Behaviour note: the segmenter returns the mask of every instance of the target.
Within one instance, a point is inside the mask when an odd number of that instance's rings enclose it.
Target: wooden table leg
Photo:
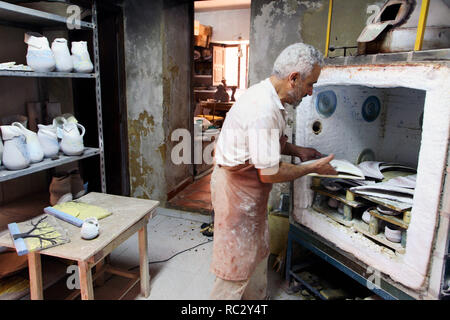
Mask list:
[[[32,252],[28,254],[29,279],[30,283],[30,296],[31,300],[43,300],[43,289],[42,272],[41,257],[39,253]]]
[[[84,261],[78,261],[79,274],[80,280],[80,284],[81,296],[82,300],[93,300],[94,298],[93,286],[92,277],[92,273],[88,263]]]
[[[96,285],[101,286],[103,286],[105,281],[104,273],[100,275],[99,275],[95,281]],[[105,262],[106,258],[97,263],[95,267],[96,273],[96,274],[105,266]]]
[[[150,293],[150,278],[148,260],[148,253],[147,230],[147,224],[141,229],[139,231],[139,240],[140,272],[141,294],[147,298]]]

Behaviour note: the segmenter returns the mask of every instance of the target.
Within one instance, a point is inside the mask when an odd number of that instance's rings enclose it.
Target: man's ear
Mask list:
[[[297,72],[293,72],[291,73],[290,73],[288,77],[289,82],[293,88],[294,86],[295,88],[295,83],[300,80],[300,74]]]

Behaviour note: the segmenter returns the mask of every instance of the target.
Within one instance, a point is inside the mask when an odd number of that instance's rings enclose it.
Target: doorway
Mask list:
[[[218,137],[227,113],[238,98],[248,87],[248,75],[250,20],[250,0],[229,1],[217,0],[210,1],[194,1],[194,23],[192,52],[192,94],[193,100],[191,108],[194,124],[191,131],[193,137],[193,144],[199,146],[201,143],[202,155],[206,149],[213,150],[213,145]],[[168,199],[168,206],[179,209],[203,213],[212,212],[209,184],[210,177],[213,167],[212,161],[208,161],[204,156],[201,161],[193,162],[193,181],[170,199]]]

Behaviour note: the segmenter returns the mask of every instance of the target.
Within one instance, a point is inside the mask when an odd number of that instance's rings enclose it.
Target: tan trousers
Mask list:
[[[239,281],[226,280],[216,277],[210,297],[211,300],[262,300],[267,299],[267,279],[268,257],[267,257],[259,264],[258,264],[250,278],[250,279]]]

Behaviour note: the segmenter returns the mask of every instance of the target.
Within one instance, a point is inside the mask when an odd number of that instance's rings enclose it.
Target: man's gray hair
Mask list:
[[[295,43],[285,48],[278,56],[274,64],[272,74],[273,75],[280,79],[284,79],[289,76],[290,73],[295,72],[299,72],[303,80],[311,73],[314,66],[315,65],[322,67],[324,63],[324,59],[322,53],[312,46],[304,43]]]

